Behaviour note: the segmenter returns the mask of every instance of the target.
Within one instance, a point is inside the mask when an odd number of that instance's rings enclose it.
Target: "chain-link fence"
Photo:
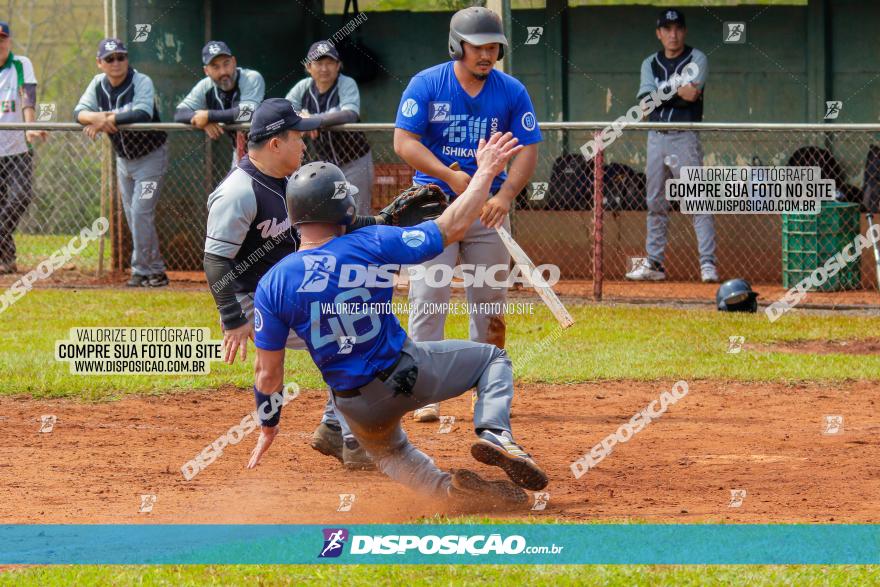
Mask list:
[[[646,256],[646,221],[651,183],[650,172],[668,179],[671,171],[700,158],[705,166],[815,166],[821,169],[823,177],[833,179],[837,189],[837,200],[858,204],[860,213],[865,211],[866,160],[879,142],[880,125],[796,125],[776,124],[754,125],[724,124],[675,125],[642,123],[630,126],[604,150],[604,278],[621,279],[628,268],[630,258]],[[782,282],[782,215],[736,214],[714,215],[716,255],[721,278],[743,277],[753,282],[778,284]],[[672,212],[669,220],[665,267],[668,278],[679,281],[697,281],[700,276],[698,247],[692,216]],[[873,257],[869,251],[863,253],[862,286],[876,288]],[[874,207],[876,203],[876,186],[880,181],[880,170],[876,163],[869,171],[868,184],[874,184]],[[572,131],[571,137],[578,145],[593,137],[591,129],[584,132]],[[647,145],[653,133],[655,153],[650,154]],[[680,141],[685,133],[696,137],[691,141]],[[675,141],[684,145],[676,154]],[[867,227],[862,217],[861,232]],[[649,155],[657,159],[650,164]]]
[[[622,280],[631,257],[644,257],[649,179],[646,174],[649,133],[658,131],[698,132],[704,165],[809,165],[822,167],[824,176],[834,179],[842,199],[859,203],[864,195],[866,158],[873,145],[879,143],[880,125],[654,125],[646,123],[632,124],[602,152],[602,174],[595,173],[597,157],[587,161],[579,149],[608,123],[549,123],[542,125],[543,137],[536,172],[517,199],[513,220],[514,236],[536,263],[558,264],[565,279],[592,279],[594,274],[594,205],[600,175],[603,206],[601,250],[604,280]],[[16,227],[19,272],[35,264],[101,215],[110,218],[112,227],[102,246],[92,245],[74,261],[78,270],[114,272],[127,271],[131,255],[130,230],[120,201],[124,196],[115,175],[121,171],[105,134],[91,141],[76,124],[41,124],[27,127],[48,129],[47,140],[35,142],[33,152],[33,201]],[[162,255],[170,271],[201,271],[208,195],[230,169],[235,151],[244,152],[243,133],[230,129],[218,140],[209,140],[204,132],[180,124],[133,125],[117,138],[117,149],[152,152],[161,130],[168,162],[157,179],[155,221]],[[307,138],[307,159],[335,159],[355,184],[368,187],[372,210],[381,208],[411,183],[413,170],[393,152],[393,124],[361,124]],[[782,223],[779,215],[718,215],[714,217],[718,266],[722,278],[740,276],[757,283],[782,283]],[[668,278],[679,281],[700,280],[697,244],[691,217],[671,211],[665,261]],[[862,287],[874,288],[872,262],[867,251],[862,260]],[[665,172],[679,165],[676,154],[665,154],[662,167]],[[22,131],[23,125],[0,125],[0,129]],[[123,172],[136,175],[125,161]]]

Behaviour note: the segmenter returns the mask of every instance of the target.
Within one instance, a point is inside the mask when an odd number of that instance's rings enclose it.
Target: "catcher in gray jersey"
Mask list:
[[[224,332],[224,359],[231,364],[238,353],[245,360],[247,339],[253,340],[253,294],[260,278],[276,263],[299,248],[299,235],[291,229],[284,195],[288,176],[299,169],[305,147],[301,133],[312,129],[318,122],[299,118],[287,100],[277,99],[265,100],[255,113],[249,137],[249,151],[208,198],[209,209],[204,261],[206,276],[220,314]],[[446,205],[445,194],[428,186],[406,191],[376,216],[356,217],[348,230],[376,224],[415,223],[417,219],[438,216]],[[336,414],[332,403],[328,400],[322,422],[312,437],[312,447],[326,455],[336,457],[349,469],[372,468],[372,463],[352,435],[344,419]],[[286,345],[292,349],[305,349],[305,344],[292,332]],[[259,444],[252,461],[262,455]]]

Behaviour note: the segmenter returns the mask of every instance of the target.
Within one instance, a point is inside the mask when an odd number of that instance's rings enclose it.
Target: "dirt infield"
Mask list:
[[[253,409],[251,392],[228,388],[96,404],[1,398],[0,407],[0,523],[310,523],[403,522],[440,513],[476,513],[582,521],[632,518],[676,522],[727,520],[739,522],[880,522],[880,423],[876,420],[880,391],[875,383],[857,382],[831,387],[808,385],[792,386],[693,381],[688,395],[580,479],[575,479],[568,465],[672,386],[667,383],[619,382],[564,386],[519,385],[512,420],[515,434],[550,473],[550,503],[545,511],[507,513],[453,510],[419,496],[374,472],[350,472],[308,447],[308,437],[319,419],[324,398],[321,390],[306,390],[285,408],[281,434],[262,465],[250,472],[242,468],[257,437],[255,432],[190,481],[184,480],[179,467]],[[467,396],[443,404],[443,412],[457,418],[452,433],[438,434],[438,424],[404,424],[411,438],[443,468],[468,467],[500,479],[501,472],[472,461],[467,450],[473,437]],[[826,415],[844,415],[843,433],[823,435]],[[41,414],[58,416],[52,433],[38,433]],[[351,512],[336,512],[341,493],[356,494]],[[142,494],[157,495],[152,513],[138,513]],[[746,496],[740,508],[729,507],[732,489],[745,489]]]

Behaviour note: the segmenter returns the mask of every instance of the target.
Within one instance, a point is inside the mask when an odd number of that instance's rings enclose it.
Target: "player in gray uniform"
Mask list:
[[[343,65],[336,48],[327,41],[319,41],[312,44],[307,55],[306,69],[310,76],[296,83],[286,96],[303,118],[318,118],[321,122],[319,129],[327,129],[337,125],[358,122],[360,118],[360,94],[355,80],[341,73]],[[371,194],[374,177],[374,168],[371,148],[363,132],[323,132],[316,130],[307,134],[312,140],[310,151],[313,159],[331,162],[341,168],[347,180],[359,189],[355,198],[358,214],[370,214]]]
[[[238,353],[245,359],[248,339],[253,339],[253,296],[259,279],[275,264],[298,249],[299,237],[290,225],[284,196],[288,176],[299,169],[305,148],[301,134],[316,128],[319,122],[298,117],[288,102],[279,98],[267,99],[255,112],[249,136],[249,151],[208,198],[208,219],[205,245],[204,266],[209,285],[220,313],[224,331],[224,359],[231,364]],[[321,423],[313,435],[312,447],[326,455],[336,457],[349,469],[373,469],[372,462],[354,438],[343,419],[336,415],[329,397]],[[291,331],[286,348],[301,350],[306,348],[302,340]]]
[[[212,139],[218,139],[225,133],[219,123],[249,122],[256,107],[263,101],[265,92],[265,83],[261,74],[255,70],[238,67],[236,60],[227,44],[222,41],[209,41],[202,49],[203,71],[208,76],[199,81],[178,106],[174,118],[175,122],[190,124],[203,130]],[[244,144],[236,144],[233,154],[233,167],[242,153]],[[236,133],[236,143],[243,143],[245,133]]]
[[[121,39],[109,38],[98,43],[97,66],[102,72],[93,78],[74,109],[74,119],[84,126],[84,132],[93,140],[101,131],[108,134],[116,156],[117,174],[123,208],[132,235],[133,247],[131,261],[132,275],[127,285],[132,287],[141,286],[159,287],[169,285],[164,262],[159,249],[159,241],[155,226],[155,210],[167,164],[166,133],[158,131],[135,132],[116,129],[118,124],[160,122],[153,82],[149,77],[130,67],[127,50]]]
[[[405,264],[442,252],[444,246],[461,240],[480,215],[494,179],[510,158],[522,150],[511,133],[495,133],[488,141],[481,139],[476,150],[477,168],[464,192],[434,220],[427,220],[410,227],[372,226],[347,235],[344,228],[353,215],[353,200],[347,193],[337,200],[338,185],[345,182],[341,171],[330,163],[317,162],[306,165],[289,181],[287,195],[291,221],[300,227],[303,250],[284,259],[261,279],[255,298],[257,363],[254,390],[257,403],[268,400],[282,388],[284,375],[284,339],[291,327],[306,340],[313,360],[332,389],[337,408],[345,415],[352,429],[384,474],[416,491],[438,498],[463,497],[473,502],[524,504],[529,500],[523,489],[543,490],[549,478],[512,438],[509,415],[513,392],[513,367],[504,350],[489,344],[458,340],[417,342],[408,339],[394,313],[380,309],[392,301],[393,281],[352,286],[341,278],[349,264]],[[441,471],[430,458],[410,444],[399,422],[406,413],[425,404],[459,396],[476,385],[479,391],[473,419],[478,438],[470,452],[477,461],[502,468],[513,482],[487,481],[470,470]],[[277,434],[280,413],[263,420],[257,451],[264,454]],[[358,300],[371,309],[321,311],[322,304],[347,305],[342,300]]]
[[[704,89],[708,73],[708,60],[704,53],[685,44],[686,28],[684,15],[677,9],[663,9],[656,22],[656,35],[663,49],[645,59],[641,68],[641,79],[638,94],[639,100],[670,82],[673,76],[682,75],[685,68],[692,63],[698,68],[696,78],[690,83],[682,85],[672,97],[650,113],[650,122],[702,122]],[[658,281],[667,279],[663,264],[667,242],[670,204],[665,197],[665,183],[668,178],[679,178],[681,166],[702,166],[702,149],[698,134],[693,131],[652,131],[648,133],[646,174],[647,178],[647,231],[646,242],[647,260],[626,274],[627,279],[641,281]],[[698,244],[702,282],[719,282],[715,252],[715,228],[712,214],[693,215],[693,222]]]
[[[299,235],[291,228],[284,195],[289,175],[299,169],[305,147],[301,134],[318,127],[319,121],[301,119],[286,100],[271,97],[258,107],[254,116],[249,138],[250,150],[208,198],[208,219],[204,259],[206,276],[219,311],[224,331],[224,359],[231,364],[238,353],[245,360],[247,340],[253,338],[253,298],[259,279],[273,266],[299,247]],[[349,469],[372,468],[372,464],[328,398],[321,424],[313,434],[311,446],[324,454],[337,458]],[[406,215],[409,208],[389,206],[376,216],[356,216],[349,231],[376,224],[394,224],[396,214]],[[305,349],[304,342],[291,331],[286,348]],[[420,198],[413,198],[407,206],[419,205]]]

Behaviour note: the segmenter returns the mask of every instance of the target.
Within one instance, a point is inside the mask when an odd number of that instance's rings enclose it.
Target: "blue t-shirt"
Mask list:
[[[395,123],[396,127],[420,135],[422,143],[446,166],[457,160],[462,170],[473,176],[477,168],[475,156],[480,138],[487,138],[494,132],[512,132],[522,146],[541,142],[542,137],[528,92],[523,84],[511,76],[493,69],[477,97],[468,96],[455,76],[453,60],[422,71],[413,77],[402,96]],[[451,198],[456,196],[446,183],[417,170],[413,181],[418,184],[437,183]],[[496,192],[507,178],[503,171],[494,179],[491,189],[492,193]]]
[[[290,254],[266,273],[256,287],[254,320],[255,344],[258,348],[271,351],[283,349],[291,328],[305,341],[312,358],[326,382],[332,389],[347,390],[362,386],[372,380],[377,372],[394,364],[407,337],[397,318],[389,309],[393,294],[393,267],[421,263],[443,252],[442,234],[433,220],[412,227],[370,226],[332,240],[322,247]]]

